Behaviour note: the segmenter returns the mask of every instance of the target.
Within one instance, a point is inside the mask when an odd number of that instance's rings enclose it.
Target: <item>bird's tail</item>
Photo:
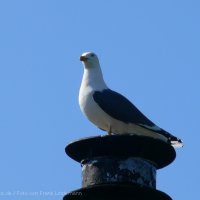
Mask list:
[[[183,147],[183,141],[175,136],[166,131],[162,129],[161,130],[159,133],[163,135],[167,138],[168,138],[168,142],[175,148],[179,148]]]
[[[174,148],[179,148],[183,147],[183,141],[180,139],[174,136],[170,136],[172,137],[169,137],[169,141]]]

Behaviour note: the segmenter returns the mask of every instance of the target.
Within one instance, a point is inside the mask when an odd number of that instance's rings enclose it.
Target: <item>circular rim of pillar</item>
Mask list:
[[[108,200],[112,199],[119,200],[123,199],[128,200],[133,200],[131,199],[138,200],[147,200],[151,199],[158,200],[172,200],[170,196],[169,196],[165,193],[158,190],[152,189],[148,187],[137,185],[139,184],[103,184],[99,185],[96,185],[88,187],[75,190],[67,194],[63,197],[63,200],[94,200],[92,199],[101,200]]]
[[[158,139],[153,138],[145,136],[132,135],[128,134],[122,135],[109,135],[90,137],[84,138],[77,140],[73,141],[73,142],[66,146],[65,150],[68,156],[76,161],[81,163],[84,159],[91,159],[95,157],[102,156],[106,156],[127,157],[139,157],[150,161],[156,164],[156,168],[159,169],[164,167],[168,165],[173,162],[176,157],[176,153],[174,149],[170,144]]]

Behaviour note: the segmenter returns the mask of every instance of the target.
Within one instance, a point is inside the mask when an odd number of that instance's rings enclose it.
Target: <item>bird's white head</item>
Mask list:
[[[80,57],[80,61],[82,61],[84,66],[84,72],[82,81],[81,88],[86,88],[88,85],[91,89],[91,87],[96,90],[100,91],[106,88],[108,88],[107,87],[103,79],[103,75],[101,69],[98,58],[96,54],[92,52],[84,52]]]
[[[88,68],[92,68],[98,66],[99,66],[99,62],[98,58],[96,54],[92,52],[87,52],[83,53],[80,57],[80,61],[82,61],[84,65],[84,67],[90,69]]]

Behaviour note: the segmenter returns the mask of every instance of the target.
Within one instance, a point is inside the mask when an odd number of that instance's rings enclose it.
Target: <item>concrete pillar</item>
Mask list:
[[[65,149],[68,156],[81,164],[82,168],[82,188],[71,192],[63,197],[64,200],[109,200],[113,199],[118,200],[152,200],[150,199],[159,200],[172,200],[167,194],[156,189],[156,170],[164,167],[171,163],[175,159],[176,155],[174,148],[170,145],[160,140],[148,137],[124,134],[125,135],[109,135],[85,138],[70,143]]]

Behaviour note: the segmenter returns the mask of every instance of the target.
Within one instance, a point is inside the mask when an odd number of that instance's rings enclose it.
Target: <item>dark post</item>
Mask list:
[[[167,194],[156,189],[156,170],[164,167],[171,163],[175,159],[176,155],[174,148],[170,145],[160,140],[148,137],[124,134],[125,135],[109,135],[85,138],[73,142],[68,145],[65,150],[68,156],[82,164],[82,188],[71,192],[63,197],[64,200],[109,200],[113,199],[118,200],[172,200]]]

